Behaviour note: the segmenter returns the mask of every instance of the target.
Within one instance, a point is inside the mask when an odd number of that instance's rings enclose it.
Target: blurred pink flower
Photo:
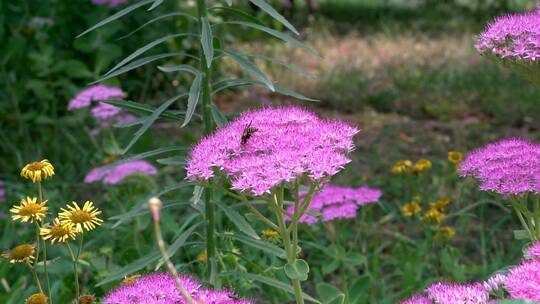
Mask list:
[[[126,1],[128,0],[91,0],[92,4],[97,5],[106,5],[111,7],[115,7],[121,5],[128,2]]]
[[[504,282],[504,286],[507,291],[513,298],[530,301],[540,301],[540,259],[524,260],[521,264],[513,267],[509,271]]]
[[[120,99],[125,97],[126,93],[119,88],[109,86],[101,84],[97,84],[84,89],[77,94],[74,98],[69,101],[68,108],[69,110],[85,108],[90,106],[92,101],[102,101],[112,99]]]
[[[111,168],[107,166],[103,166],[94,168],[86,174],[84,181],[87,183],[90,183],[98,181],[102,181],[106,184],[119,184],[122,180],[128,176],[136,174],[140,174],[149,176],[157,174],[157,169],[153,165],[146,161],[142,160],[137,160],[124,163]]]

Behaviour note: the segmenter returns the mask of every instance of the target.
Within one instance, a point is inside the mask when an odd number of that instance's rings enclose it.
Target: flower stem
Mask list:
[[[174,277],[177,288],[181,293],[185,300],[190,304],[196,304],[196,303],[187,291],[183,286],[178,276],[175,266],[171,262],[165,247],[165,243],[163,239],[160,226],[160,222],[155,219],[153,221],[154,225],[155,235],[161,255],[166,264],[169,271]]]
[[[36,282],[36,284],[40,292],[43,293],[43,290],[40,282],[34,267],[28,261],[26,262],[33,275],[34,279]]]
[[[206,189],[204,198],[205,204],[206,228],[206,244],[209,264],[208,271],[209,282],[211,285],[216,286],[217,269],[215,235],[215,222],[214,213],[215,207],[212,200],[213,194],[213,190],[211,188]],[[204,125],[204,135],[210,134],[213,130],[213,126],[211,114],[211,106],[212,100],[211,95],[210,74],[210,70],[207,64],[206,58],[201,43],[199,51],[200,67],[202,77],[201,81],[202,97],[202,117]],[[197,0],[198,25],[200,33],[202,30],[203,18],[207,18],[207,5],[206,0]]]
[[[43,261],[44,271],[47,288],[49,300],[50,304],[52,304],[53,303],[51,290],[50,283],[47,266],[47,250],[46,243],[44,239],[40,237],[39,230],[40,232],[40,226],[36,221],[38,233],[37,234],[38,238],[38,242],[41,242],[41,245],[43,249]],[[40,203],[43,203],[44,199],[43,191],[41,182],[38,182],[38,188]]]
[[[77,254],[77,258],[74,254],[69,244],[70,243],[66,243],[67,248],[73,263],[73,267],[75,283],[76,287],[76,303],[78,303],[80,296],[80,289],[78,277],[78,264],[77,266],[78,260],[78,256]],[[82,241],[80,241],[80,244],[82,244]]]
[[[293,236],[297,235],[297,227],[296,223],[291,224],[291,227],[289,228],[287,228],[284,217],[283,206],[283,188],[280,189],[278,193],[274,195],[274,210],[277,218],[279,230],[278,231],[280,234],[283,241],[283,245],[286,253],[287,258],[287,262],[291,264],[295,262],[297,254],[297,237],[294,237],[295,241],[291,241],[291,234],[290,228],[293,228],[292,229]],[[304,304],[303,294],[300,283],[300,280],[296,279],[291,279],[292,286],[294,291],[296,303],[299,304]]]

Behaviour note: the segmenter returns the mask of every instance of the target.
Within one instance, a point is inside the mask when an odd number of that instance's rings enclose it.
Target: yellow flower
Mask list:
[[[415,215],[421,212],[423,210],[422,209],[418,201],[413,200],[412,202],[405,204],[402,208],[402,214],[407,217],[410,217]]]
[[[435,208],[430,208],[424,215],[425,220],[436,223],[440,224],[446,217],[446,215],[442,212],[439,210]]]
[[[396,174],[400,174],[405,172],[409,170],[412,165],[412,162],[409,160],[400,160],[395,163],[392,168],[392,173]]]
[[[449,226],[445,226],[438,228],[435,236],[435,237],[440,240],[447,241],[453,238],[455,234],[455,229]]]
[[[130,276],[125,276],[122,282],[123,285],[130,285],[135,284],[136,280],[142,276],[140,275],[128,275]]]
[[[48,298],[45,294],[41,293],[37,293],[32,295],[25,300],[25,304],[47,304],[48,302]]]
[[[279,233],[278,232],[271,229],[267,229],[262,231],[262,235],[267,238],[275,238],[279,237]]]
[[[447,198],[442,198],[438,200],[430,203],[430,207],[436,209],[440,210],[441,211],[452,202]]]
[[[69,238],[74,239],[76,238],[76,234],[77,232],[75,227],[72,223],[68,223],[62,224],[58,218],[55,218],[52,226],[47,226],[40,229],[40,234],[44,240],[49,239],[52,244],[56,242],[65,243]]]
[[[59,215],[60,222],[63,224],[70,224],[74,225],[77,233],[83,233],[83,228],[88,231],[93,230],[104,221],[97,217],[101,214],[100,210],[94,207],[92,202],[86,201],[82,209],[80,208],[76,202],[72,202],[73,206],[67,205],[68,210],[61,208],[62,211]]]
[[[461,163],[463,159],[463,155],[461,152],[455,151],[449,151],[448,154],[448,161],[456,165],[460,164]]]
[[[428,170],[432,168],[432,164],[430,160],[425,159],[421,159],[417,161],[412,168],[412,171],[415,173],[420,173],[424,171]]]
[[[20,203],[20,205],[15,206],[10,209],[10,212],[13,213],[12,217],[12,221],[19,220],[22,222],[34,222],[34,220],[40,221],[43,220],[48,209],[45,205],[46,205],[47,201],[41,203],[37,203],[37,198],[32,198],[28,197],[25,199],[23,198]]]
[[[45,179],[54,175],[54,168],[52,164],[47,160],[45,159],[38,162],[33,162],[26,165],[22,168],[20,175],[25,178],[33,181],[31,182],[40,182]]]
[[[16,247],[2,254],[2,257],[8,259],[10,263],[14,264],[17,263],[21,263],[35,259],[34,255],[35,251],[35,246],[30,244],[24,244],[22,245],[16,246]]]
[[[96,297],[93,295],[90,294],[80,295],[78,303],[81,304],[94,304],[96,301]]]
[[[206,251],[202,252],[197,255],[197,260],[202,263],[207,261],[208,259],[208,255]]]

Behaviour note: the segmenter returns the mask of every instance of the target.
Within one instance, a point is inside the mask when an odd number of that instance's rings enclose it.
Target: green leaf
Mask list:
[[[138,49],[131,54],[107,72],[104,76],[107,76],[128,63],[130,61],[134,59],[145,52],[162,43],[171,39],[184,36],[197,36],[197,35],[190,33],[182,33],[178,34],[171,34],[155,40]]]
[[[528,239],[529,237],[529,235],[527,231],[525,230],[514,230],[513,233],[516,240]]]
[[[212,10],[223,10],[223,11],[232,13],[240,16],[254,23],[264,26],[264,23],[255,17],[241,10],[233,8],[220,6],[215,6],[209,9]]]
[[[215,123],[216,123],[217,127],[221,127],[227,123],[228,121],[225,115],[223,115],[216,105],[213,103],[210,104],[212,116]]]
[[[145,214],[145,212],[140,212],[147,210],[147,204],[149,199],[153,197],[158,197],[167,193],[177,190],[182,189],[186,187],[191,186],[191,184],[187,182],[182,182],[169,186],[164,189],[163,190],[146,197],[141,200],[134,206],[128,211],[119,215],[111,217],[110,220],[116,220],[116,221],[111,228],[116,228],[121,224],[141,214]]]
[[[151,106],[131,101],[119,100],[108,100],[104,102],[121,108],[133,113],[139,114],[146,115],[152,114],[155,110],[155,108]],[[186,114],[178,111],[171,111],[169,110],[164,112],[159,116],[162,118],[178,121],[182,121],[183,120],[179,114]]]
[[[105,25],[120,18],[134,10],[140,7],[153,2],[157,0],[145,0],[133,4],[125,8],[111,16],[105,19],[104,19],[77,36],[75,37],[77,38],[81,37],[92,31]]]
[[[251,4],[252,3],[264,11],[272,17],[281,23],[294,33],[299,36],[299,33],[295,27],[291,24],[279,13],[270,5],[265,1],[263,0],[250,0]]]
[[[52,72],[61,72],[65,73],[68,77],[75,78],[87,78],[92,76],[92,74],[85,64],[80,61],[72,59],[68,59],[70,60],[65,60],[58,62],[58,64],[52,68]]]
[[[247,245],[252,247],[263,251],[277,257],[284,259],[286,258],[286,254],[284,250],[263,240],[258,240],[248,237],[241,235],[237,235],[235,234],[232,238]]]
[[[189,14],[181,12],[175,12],[167,14],[161,15],[150,20],[145,23],[129,33],[117,39],[120,40],[124,39],[130,36],[149,25],[157,21],[171,17],[180,16],[185,17],[191,20],[196,21],[197,21],[197,18]]]
[[[233,2],[233,0],[225,0],[229,6],[232,6]]]
[[[213,95],[223,90],[241,86],[254,85],[263,87],[267,87],[265,84],[259,81],[248,79],[227,79],[216,82],[213,86],[214,90],[213,91]],[[290,96],[304,101],[317,102],[318,100],[307,97],[303,95],[281,86],[277,84],[274,84],[275,92],[288,96]]]
[[[133,138],[122,152],[123,155],[128,151],[150,127],[167,108],[174,102],[188,95],[184,93],[176,96],[164,102],[149,116],[145,118],[143,123],[141,127],[135,132]]]
[[[93,84],[98,83],[103,81],[120,75],[149,63],[157,60],[171,57],[180,56],[190,56],[189,54],[182,52],[177,53],[167,53],[155,55],[150,56],[138,59],[111,73],[89,84]]]
[[[166,158],[158,159],[157,162],[164,165],[179,166],[183,166],[186,164],[185,159],[185,157],[170,157]]]
[[[272,278],[255,274],[239,272],[231,272],[229,273],[225,273],[222,275],[235,275],[243,277],[249,280],[253,280],[273,287],[282,290],[291,294],[294,294],[294,291],[290,284],[282,282]],[[302,294],[304,299],[314,303],[321,304],[321,302],[312,297],[305,293]]]
[[[224,211],[225,214],[238,229],[240,231],[244,233],[248,236],[259,241],[260,237],[243,216],[233,209],[227,206],[220,201],[216,201],[219,208]]]
[[[239,25],[259,30],[271,35],[287,43],[289,43],[295,46],[303,49],[313,54],[318,56],[318,53],[313,49],[307,46],[301,42],[295,39],[288,35],[283,33],[261,25],[249,22],[237,21],[224,21],[226,22],[216,23],[215,26],[220,25],[226,25],[230,24],[235,25]]]
[[[311,78],[315,78],[315,74],[302,68],[296,65],[289,63],[286,61],[262,55],[254,54],[243,54],[248,57],[271,62],[271,63],[281,65],[303,76],[309,77]]]
[[[199,74],[194,79],[190,88],[186,113],[185,119],[181,127],[185,127],[190,121],[193,115],[199,100],[201,88],[201,82],[202,78],[200,74]]]
[[[207,67],[210,68],[211,66],[214,54],[213,41],[213,36],[211,26],[209,21],[207,17],[202,17],[200,21],[202,23],[201,36],[201,43],[203,51],[205,56]]]
[[[369,290],[371,281],[369,275],[364,275],[355,281],[349,288],[349,304],[360,304],[368,302]]]
[[[196,68],[195,68],[189,65],[176,65],[174,66],[158,66],[158,69],[163,72],[168,73],[184,71],[182,72],[188,72],[196,76],[201,74],[200,73]]]
[[[161,258],[161,254],[156,249],[149,254],[144,257],[137,260],[119,269],[112,272],[103,280],[96,285],[96,287],[121,279],[125,276],[136,272],[159,260]],[[197,223],[192,226],[177,237],[169,247],[167,250],[168,257],[172,256],[175,252],[179,250],[189,237],[201,223]]]
[[[345,302],[345,298],[346,298],[345,294],[338,289],[331,285],[327,283],[322,282],[322,283],[317,284],[316,288],[320,298],[323,304],[344,304]]]
[[[268,88],[272,91],[275,91],[274,85],[270,79],[254,64],[252,63],[240,54],[236,52],[228,50],[222,50],[222,52],[238,63],[243,69],[257,78]]]
[[[293,280],[298,280],[303,281],[307,280],[309,271],[309,266],[307,262],[305,260],[301,259],[297,259],[292,262],[293,263],[288,263],[284,266],[284,270],[287,276],[288,277]]]
[[[153,10],[153,9],[162,4],[164,0],[154,0],[154,3],[152,5],[148,10],[149,11]]]
[[[321,270],[324,275],[327,275],[333,273],[340,265],[340,261],[337,259],[332,259],[331,261],[327,262],[322,265]]]

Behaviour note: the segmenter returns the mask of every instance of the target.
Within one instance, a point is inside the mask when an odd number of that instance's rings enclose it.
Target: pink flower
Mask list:
[[[101,102],[91,110],[91,112],[93,117],[99,120],[106,120],[117,115],[120,111],[121,109],[115,106],[105,103]]]
[[[480,189],[486,191],[492,191],[504,195],[522,195],[527,192],[540,193],[540,145],[524,139],[515,138],[503,140],[488,145],[469,154],[461,164],[460,169],[461,176],[471,176],[477,178],[480,182]]]
[[[382,192],[378,189],[364,187],[356,188],[344,187],[327,184],[316,194],[312,198],[308,211],[322,213],[322,221],[331,221],[337,219],[348,219],[355,218],[358,208],[363,205],[376,202],[381,198]],[[299,221],[310,224],[317,222],[317,217],[309,214],[304,214]],[[288,213],[295,214],[294,206],[288,206]]]
[[[490,54],[502,58],[507,58],[529,62],[535,62],[540,56],[540,12],[538,10],[531,12],[512,14],[498,17],[488,24],[485,30],[479,36],[475,46],[478,51],[482,54]]]
[[[535,259],[531,260],[527,260],[518,265],[511,268],[505,279],[504,284],[506,290],[513,298],[518,299],[532,301],[540,301],[540,259]]]
[[[98,181],[102,181],[106,184],[116,184],[120,183],[123,179],[131,175],[140,174],[149,176],[157,174],[157,169],[153,165],[146,161],[142,160],[137,160],[124,163],[112,168],[108,168],[107,166],[97,167],[88,172],[84,180],[86,183],[90,183]]]
[[[540,241],[537,241],[529,247],[527,248],[526,255],[528,258],[535,259],[540,259]]]
[[[423,295],[413,295],[412,297],[406,300],[401,302],[400,304],[432,304],[433,302],[427,296]]]
[[[489,292],[479,283],[464,284],[442,283],[435,283],[426,289],[429,298],[438,304],[487,304],[489,300]]]
[[[119,88],[111,87],[106,85],[100,84],[96,84],[98,85],[91,86],[79,92],[74,98],[69,101],[68,108],[69,110],[85,108],[90,106],[92,101],[101,101],[113,99],[121,99],[125,97],[126,93]]]
[[[485,289],[489,292],[496,291],[500,289],[503,285],[506,275],[505,275],[501,273],[497,273],[493,275],[488,279],[489,280],[483,282],[483,285]]]
[[[109,292],[105,297],[102,303],[109,304],[187,304],[183,297],[176,287],[174,278],[168,274],[164,273],[154,273],[138,277],[135,282],[131,284],[125,284]],[[250,304],[253,303],[247,300],[238,299],[233,292],[225,290],[218,290],[216,291],[203,288],[200,283],[188,276],[180,276],[179,278],[183,287],[191,296],[196,303],[215,304]]]
[[[187,163],[187,178],[191,180],[207,180],[213,177],[216,171],[220,171],[231,179],[232,188],[239,191],[248,191],[257,196],[267,193],[280,184],[292,182],[303,176],[313,181],[327,178],[337,173],[349,162],[348,153],[354,149],[353,137],[359,130],[343,122],[322,120],[309,111],[295,107],[285,107],[283,108],[268,108],[247,112],[234,121],[201,140],[193,149]]]
[[[1,202],[5,201],[6,197],[6,193],[4,188],[4,184],[3,180],[0,180],[0,202]]]

